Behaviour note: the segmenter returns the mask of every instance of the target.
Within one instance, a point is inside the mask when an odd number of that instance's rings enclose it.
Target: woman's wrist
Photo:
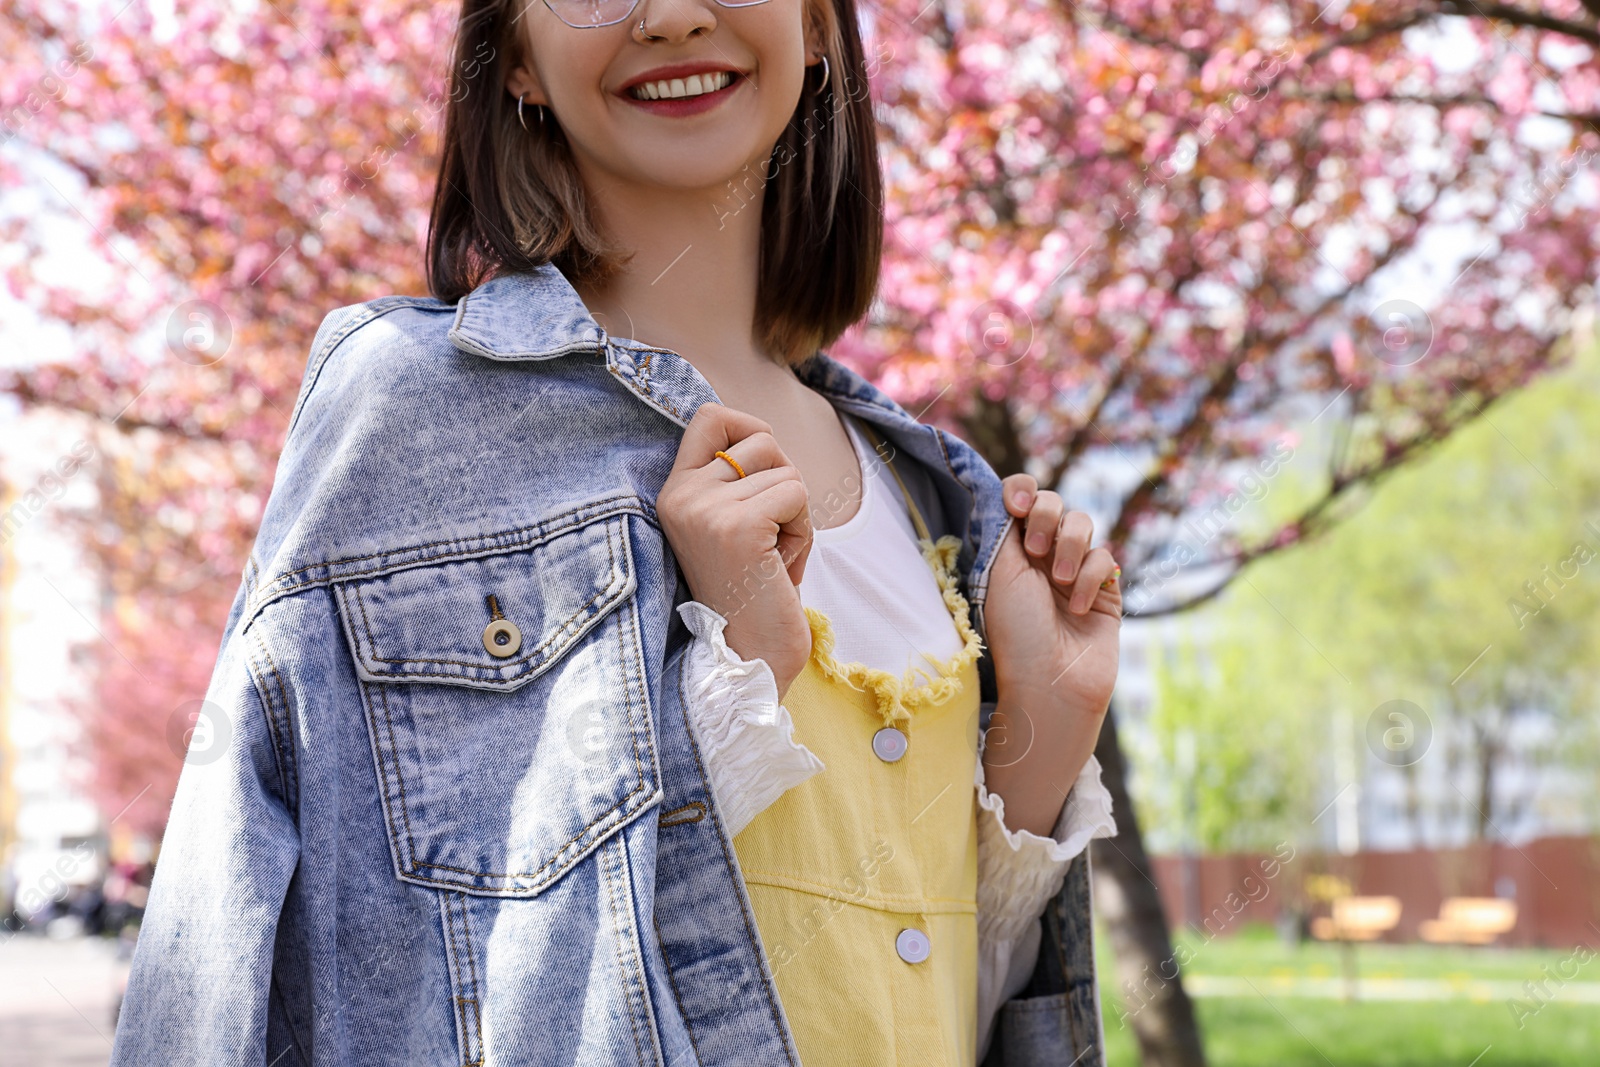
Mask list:
[[[1008,826],[1044,837],[1050,836],[1070,792],[1094,750],[1105,711],[1091,712],[1064,706],[1057,695],[1002,685],[985,735],[982,759],[987,790],[1004,799]]]
[[[680,606],[680,613],[685,605],[694,604],[694,622],[691,628],[698,627],[709,630],[714,627],[721,643],[742,661],[760,662],[768,668],[776,684],[777,698],[781,702],[809,659],[810,645],[808,638],[803,654],[796,655],[795,642],[761,642],[748,623],[748,617],[741,609],[743,605],[737,603],[725,610],[710,602],[699,598],[690,587],[691,599]],[[809,624],[802,612],[801,619],[809,634]]]
[[[758,659],[767,664],[774,677],[779,701],[785,698],[789,688],[804,668],[807,656],[796,660],[789,656],[773,652],[763,651],[731,617],[723,631],[723,637],[728,647],[743,659],[750,660]]]

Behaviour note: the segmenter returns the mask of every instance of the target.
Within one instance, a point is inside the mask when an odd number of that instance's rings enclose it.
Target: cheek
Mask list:
[[[583,98],[597,93],[608,68],[628,45],[628,27],[637,21],[638,9],[631,20],[612,26],[580,29],[567,25],[541,0],[521,0],[522,14],[518,24],[521,37],[523,63],[536,79],[546,98],[555,101],[563,111],[584,107]]]
[[[616,26],[582,31],[559,24],[544,34],[539,47],[532,53],[534,68],[545,94],[563,113],[579,112],[599,106],[603,101],[605,72],[616,53],[616,46],[605,39],[617,31]]]
[[[788,116],[800,96],[803,78],[808,74],[814,79],[821,77],[819,71],[805,66],[808,58],[800,5],[792,0],[769,0],[743,9],[721,9],[718,13],[724,23],[741,41],[744,52],[753,58],[757,66],[756,78],[770,105]]]

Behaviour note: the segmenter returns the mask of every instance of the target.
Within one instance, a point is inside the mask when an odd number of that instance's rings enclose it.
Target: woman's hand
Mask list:
[[[1058,493],[1038,490],[1035,478],[1019,473],[1002,482],[1006,508],[1015,518],[992,568],[984,614],[986,634],[995,665],[999,700],[986,738],[984,759],[986,787],[1006,799],[1008,827],[1049,836],[1064,800],[1095,745],[1117,676],[1122,599],[1115,561],[1105,548],[1090,548],[1094,524],[1084,512],[1067,512]]]
[[[811,651],[810,627],[797,591],[813,540],[806,489],[798,471],[779,448],[768,424],[752,415],[706,401],[688,423],[673,467],[657,498],[657,515],[694,599],[727,618],[724,639],[744,659],[762,658],[774,672],[780,699],[804,667]],[[745,472],[744,478],[717,451],[727,451]]]

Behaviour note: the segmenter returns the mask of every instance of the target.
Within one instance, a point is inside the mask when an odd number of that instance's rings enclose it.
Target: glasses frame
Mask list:
[[[544,0],[545,5],[565,24],[576,29],[596,29],[615,25],[627,21],[637,10],[642,0],[633,0],[625,13],[614,19],[604,22],[576,23],[571,21],[557,9],[555,0]],[[719,6],[733,9],[754,6],[770,1],[768,0],[747,0],[741,3],[733,3],[726,0],[716,0]]]

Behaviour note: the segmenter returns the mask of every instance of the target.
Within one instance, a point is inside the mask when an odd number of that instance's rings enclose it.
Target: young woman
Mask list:
[[[965,442],[924,424],[821,350],[866,312],[876,285],[883,215],[866,64],[852,0],[464,0],[430,240],[431,297],[387,297],[331,312],[317,334],[262,529],[231,614],[206,709],[226,742],[184,767],[117,1031],[115,1064],[938,1064],[1099,1061],[1093,990],[1039,982],[1040,915],[1088,838],[1113,832],[1092,751],[1116,672],[1121,587],[1088,519],[1023,474],[1001,481]],[[1054,936],[1087,935],[1082,913]]]

